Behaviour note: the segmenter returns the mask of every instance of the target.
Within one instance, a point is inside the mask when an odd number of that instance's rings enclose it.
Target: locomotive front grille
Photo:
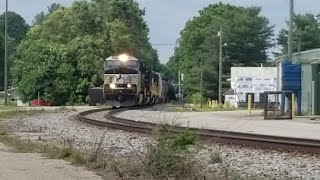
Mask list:
[[[104,84],[111,84],[111,83],[120,85],[121,84],[130,84],[135,85],[133,84],[138,84],[138,75],[136,74],[105,74],[104,77]]]

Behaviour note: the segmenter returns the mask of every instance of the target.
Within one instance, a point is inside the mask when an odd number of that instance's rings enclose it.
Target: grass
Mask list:
[[[12,151],[18,153],[39,153],[49,158],[56,159],[62,159],[71,162],[73,165],[86,167],[87,169],[95,171],[99,175],[100,175],[105,179],[130,179],[130,177],[134,177],[141,176],[142,174],[141,164],[137,164],[132,160],[126,158],[116,157],[103,153],[101,144],[102,140],[97,144],[91,150],[87,151],[80,151],[73,147],[73,141],[67,140],[60,145],[56,145],[49,143],[40,142],[36,142],[29,140],[23,140],[16,136],[10,135],[4,130],[0,130],[0,142],[1,142],[10,147],[12,147]]]
[[[203,112],[207,112],[222,111],[230,111],[241,110],[245,110],[245,108],[232,108],[234,107],[225,108],[224,106],[216,107],[213,108],[205,104],[206,105],[203,105],[201,109],[200,105],[196,105],[192,106],[192,109],[196,110],[194,111]]]
[[[44,112],[44,109],[40,109],[36,110],[37,109],[32,110],[28,110],[16,107],[8,107],[4,109],[1,109],[0,112],[0,119],[8,118],[16,116],[21,115],[27,116],[32,115],[39,113]]]
[[[195,106],[194,108],[196,111],[203,112],[219,111],[229,111],[242,110],[238,108],[230,108],[218,107],[214,108],[207,106],[203,106],[202,108],[199,106]]]
[[[231,107],[227,107],[227,108],[223,106],[211,108],[208,104],[203,104],[202,109],[199,104],[194,105],[190,106],[187,104],[183,106],[173,106],[169,108],[166,108],[165,111],[172,112],[195,112],[193,111],[200,112],[208,112],[225,111],[233,111],[242,110],[246,110],[249,108],[245,107],[237,107],[239,108]],[[252,108],[252,110],[257,110],[256,108]]]
[[[0,112],[5,111],[9,111],[18,110],[22,108],[15,106],[4,106],[0,105]]]
[[[90,150],[86,151],[80,151],[73,146],[74,142],[72,139],[67,139],[59,144],[53,144],[48,141],[42,141],[41,135],[37,140],[32,141],[29,139],[25,140],[13,135],[9,134],[6,128],[0,128],[0,141],[10,147],[12,147],[14,152],[21,153],[40,153],[47,157],[57,159],[62,159],[70,162],[74,165],[83,166],[90,170],[94,171],[105,179],[166,179],[225,179],[240,179],[239,175],[231,171],[226,171],[224,175],[219,174],[203,172],[204,167],[195,160],[195,156],[201,146],[197,134],[189,131],[177,134],[172,133],[169,125],[163,124],[154,131],[153,136],[156,143],[148,144],[146,154],[135,153],[128,157],[116,157],[110,154],[104,153],[102,144],[105,139],[105,134],[97,140]],[[212,153],[210,156],[212,163],[220,163],[223,161],[219,153]],[[19,114],[21,112],[26,113],[25,111],[8,110],[6,116],[8,117]],[[128,142],[132,148],[134,147]],[[35,113],[31,111],[29,113]]]
[[[201,112],[205,112],[222,111],[229,111],[240,110],[242,109],[236,108],[223,108],[225,107],[218,108],[220,107],[214,108],[210,107],[206,105],[203,105],[202,109],[201,107],[200,109],[200,105],[195,105],[197,106],[187,107],[171,107],[167,109],[166,110],[166,111],[171,112],[195,112],[193,111]]]
[[[20,139],[19,137],[7,134],[5,130],[1,130],[0,133],[0,142],[1,142],[8,146],[13,147],[13,151],[17,153],[43,153],[48,157],[58,159],[64,159],[69,161],[73,163],[74,164],[79,165],[86,164],[89,159],[88,153],[82,152],[75,149],[70,142],[64,142],[64,144],[59,146],[48,143],[38,142],[31,141],[30,139],[26,140]]]
[[[217,152],[212,152],[214,153],[210,154],[210,159],[211,163],[215,164],[218,163],[222,163],[222,159],[219,153]]]
[[[188,147],[197,144],[198,140],[197,135],[193,133],[188,132],[179,134],[174,134],[172,133],[169,125],[165,124],[161,124],[158,129],[154,133],[154,139],[156,140],[156,144],[150,144],[148,147],[148,152],[145,161],[147,171],[153,176],[157,178],[178,178],[187,177],[186,172],[193,173],[192,163],[191,158],[188,157],[194,155],[189,151]]]

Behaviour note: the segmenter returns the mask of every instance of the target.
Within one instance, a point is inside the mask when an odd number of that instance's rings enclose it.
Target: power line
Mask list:
[[[150,45],[155,46],[174,46],[177,44],[173,43],[175,44],[171,43],[155,43]]]

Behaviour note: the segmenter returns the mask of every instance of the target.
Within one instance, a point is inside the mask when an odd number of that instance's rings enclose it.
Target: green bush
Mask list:
[[[162,125],[156,132],[155,137],[157,144],[148,146],[148,156],[146,165],[148,170],[154,177],[159,178],[167,178],[172,177],[180,179],[180,178],[192,176],[196,174],[195,170],[195,164],[192,157],[194,152],[191,152],[188,147],[192,146],[197,144],[198,138],[196,134],[191,132],[186,132],[175,134],[171,131],[168,125]]]

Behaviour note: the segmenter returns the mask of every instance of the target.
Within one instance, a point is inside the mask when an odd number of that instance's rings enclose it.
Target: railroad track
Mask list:
[[[212,142],[231,144],[254,147],[270,149],[275,149],[283,151],[309,153],[316,154],[320,154],[320,140],[312,139],[295,138],[287,137],[264,135],[259,134],[245,133],[226,131],[216,130],[202,129],[181,127],[175,126],[171,126],[171,131],[174,133],[178,133],[185,132],[186,130],[195,132],[203,139]],[[75,116],[75,119],[79,120],[79,121],[98,126],[107,127],[113,129],[118,129],[127,131],[131,132],[146,133],[151,133],[158,125],[158,124],[127,119],[115,117],[119,113],[127,110],[138,109],[142,107],[129,108],[131,109],[126,108],[114,109],[107,108],[101,109],[96,109],[82,112]],[[85,116],[92,113],[101,112],[106,110],[106,114],[104,117],[110,121],[103,121],[91,119]]]

